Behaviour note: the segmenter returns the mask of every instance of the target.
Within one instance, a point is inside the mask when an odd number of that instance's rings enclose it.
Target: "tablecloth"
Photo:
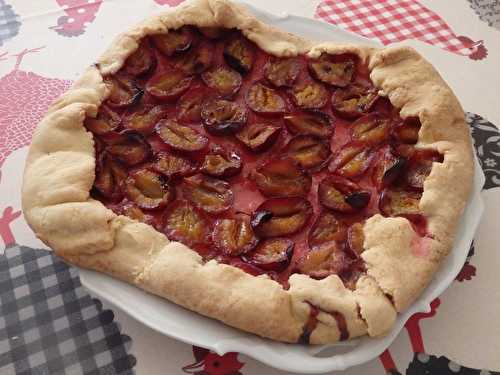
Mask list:
[[[23,166],[32,132],[50,102],[67,89],[78,76],[108,45],[116,34],[151,14],[179,4],[183,0],[0,0],[0,240],[3,244],[0,259],[0,374],[174,374],[223,375],[284,374],[241,354],[231,353],[220,356],[205,349],[181,343],[157,333],[137,322],[118,309],[112,309],[88,294],[79,282],[77,271],[57,259],[29,230],[20,211],[20,190]],[[495,124],[500,124],[500,0],[253,0],[252,4],[279,15],[293,14],[321,20],[388,45],[400,41],[414,46],[434,64],[459,97],[465,110],[486,181],[482,194],[486,204],[486,210],[467,261],[456,280],[445,293],[433,302],[431,313],[414,315],[389,349],[377,359],[344,372],[348,374],[500,374],[500,285],[498,275],[500,264],[498,225],[500,217],[500,134]]]

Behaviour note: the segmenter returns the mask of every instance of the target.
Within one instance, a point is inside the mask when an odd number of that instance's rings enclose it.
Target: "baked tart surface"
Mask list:
[[[407,308],[426,286],[442,260],[451,249],[455,230],[468,197],[473,173],[470,138],[460,104],[434,68],[412,49],[405,47],[377,49],[345,44],[311,42],[260,23],[243,8],[224,0],[197,0],[150,19],[117,38],[105,54],[49,110],[34,135],[25,170],[23,201],[25,216],[38,237],[70,263],[104,272],[190,309],[250,332],[284,342],[327,343],[364,335],[379,336],[391,329],[398,312]]]

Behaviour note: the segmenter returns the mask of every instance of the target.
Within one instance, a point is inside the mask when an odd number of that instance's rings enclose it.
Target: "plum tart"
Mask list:
[[[119,38],[50,109],[36,130],[25,169],[23,201],[25,217],[37,236],[69,263],[104,272],[197,312],[252,333],[283,342],[317,344],[344,340],[363,335],[378,336],[389,332],[399,312],[404,311],[426,287],[443,258],[451,250],[456,227],[468,198],[473,172],[470,138],[460,104],[434,68],[410,47],[376,49],[347,44],[315,43],[268,26],[254,18],[246,9],[227,0],[196,0],[147,20]]]

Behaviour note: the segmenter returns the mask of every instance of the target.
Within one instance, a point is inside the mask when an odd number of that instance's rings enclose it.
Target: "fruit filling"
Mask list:
[[[429,235],[419,204],[428,177],[435,163],[444,162],[437,150],[419,148],[418,141],[421,125],[418,117],[400,118],[399,113],[371,82],[368,67],[354,54],[323,54],[316,59],[305,56],[279,57],[268,55],[235,29],[185,27],[142,39],[136,51],[127,58],[121,71],[103,78],[109,94],[96,115],[85,119],[84,126],[95,136],[96,174],[92,195],[115,212],[153,226],[174,241],[179,241],[197,251],[207,261],[212,259],[239,268],[253,275],[265,274],[287,287],[290,274],[301,273],[317,279],[337,274],[348,288],[355,288],[357,280],[366,270],[363,258],[365,221],[375,214],[408,219],[419,236]]]

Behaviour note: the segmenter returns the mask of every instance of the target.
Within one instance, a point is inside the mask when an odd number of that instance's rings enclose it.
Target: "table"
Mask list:
[[[39,0],[35,1],[0,0],[0,238],[2,254],[0,258],[0,374],[174,374],[191,373],[201,375],[284,374],[237,353],[229,353],[222,356],[172,340],[141,325],[121,311],[113,309],[88,295],[80,283],[76,271],[55,258],[27,227],[20,211],[20,190],[24,160],[33,129],[51,101],[68,88],[94,57],[101,53],[117,33],[153,13],[182,2],[182,0]],[[500,134],[495,124],[500,124],[500,104],[498,93],[500,80],[500,0],[279,0],[253,0],[251,4],[278,14],[289,13],[322,20],[387,44],[403,41],[415,47],[435,65],[459,97],[466,111],[478,155],[487,179],[483,192],[486,210],[468,259],[456,281],[441,297],[433,302],[431,313],[414,316],[389,349],[378,359],[349,370],[344,374],[498,374],[500,370],[500,289],[497,277],[500,261],[497,238],[500,202]]]

